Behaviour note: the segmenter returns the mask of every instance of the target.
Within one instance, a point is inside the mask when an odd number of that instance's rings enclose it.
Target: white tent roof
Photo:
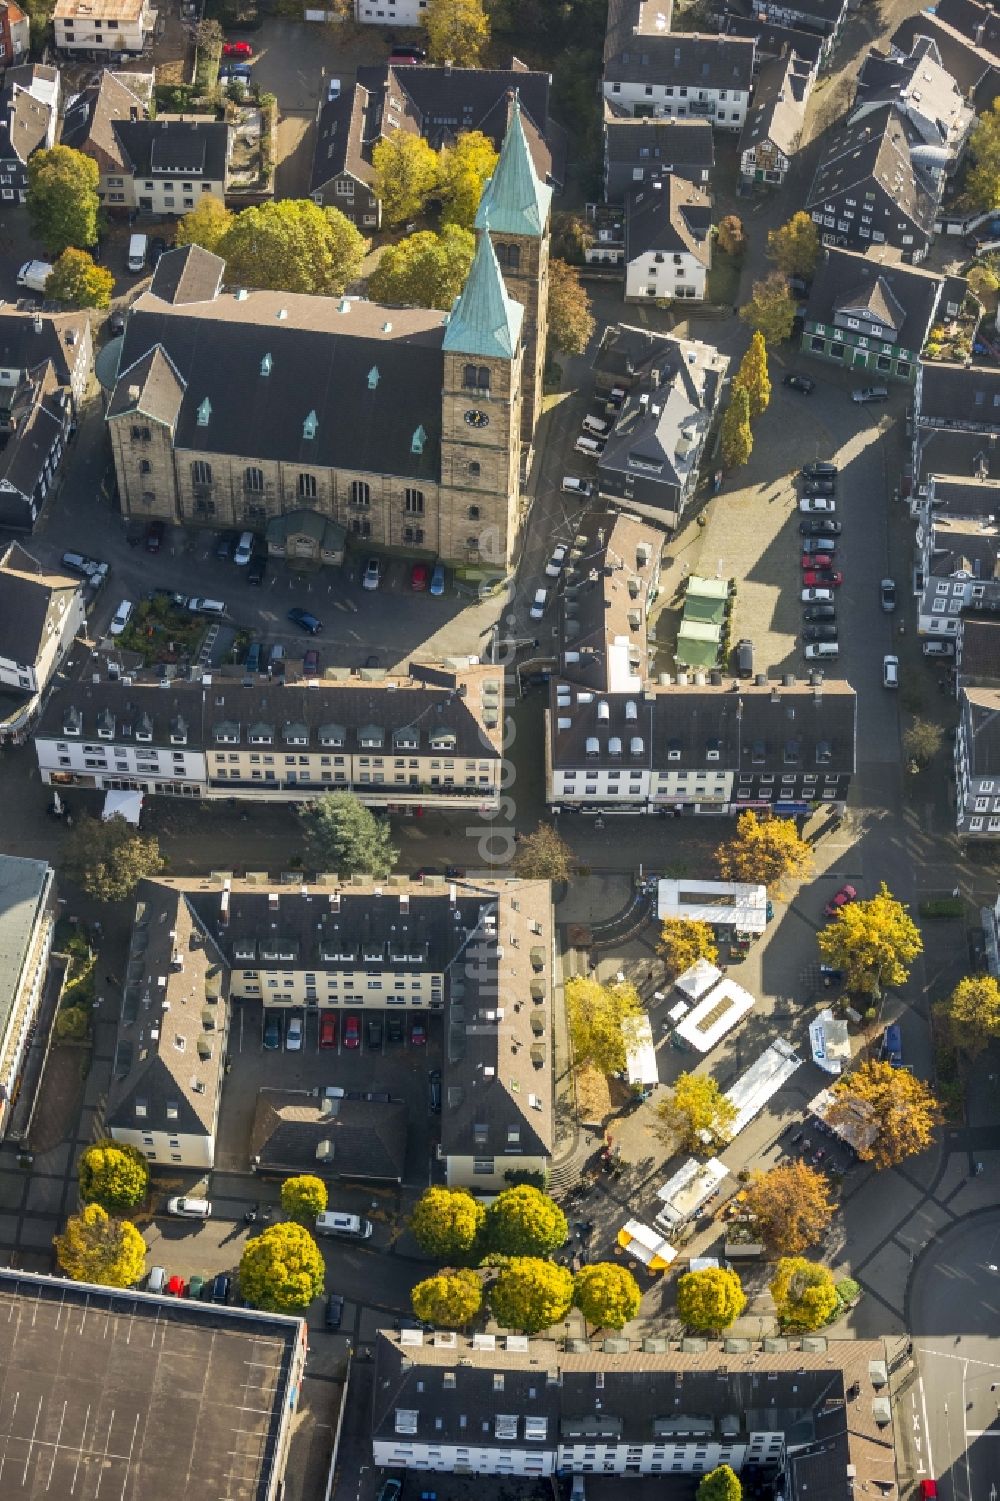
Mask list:
[[[121,816],[128,822],[135,825],[139,824],[143,798],[142,792],[131,790],[109,790],[106,794],[105,804],[102,813],[102,820],[106,821],[116,816]]]

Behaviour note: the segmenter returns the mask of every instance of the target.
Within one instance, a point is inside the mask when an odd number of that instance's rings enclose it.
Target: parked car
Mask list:
[[[836,550],[836,543],[830,537],[806,537],[801,539],[801,546],[803,554],[817,556],[824,555],[832,558]]]
[[[416,592],[422,592],[428,590],[429,570],[427,563],[417,562],[412,565],[410,581],[411,589]]]
[[[61,564],[70,571],[89,579],[93,578],[102,571],[107,572],[108,565],[83,554],[72,552],[65,552],[61,558]]]
[[[166,1280],[166,1272],[165,1268],[159,1265],[154,1265],[150,1270],[147,1279],[146,1286],[146,1290],[151,1293],[159,1294],[163,1291]]]
[[[184,1297],[185,1287],[184,1278],[174,1273],[170,1278],[163,1290],[166,1295],[180,1297]]]
[[[564,565],[568,551],[568,546],[560,544],[554,550],[545,567],[545,576],[552,578],[558,578]]]
[[[410,1036],[410,1044],[415,1047],[424,1046],[427,1040],[426,1027],[424,1020],[420,1017],[416,1017],[411,1021]]]
[[[390,1478],[384,1482],[378,1494],[377,1501],[400,1501],[402,1486],[402,1482],[397,1478]]]
[[[274,1010],[266,1010],[264,1015],[263,1044],[264,1049],[269,1051],[280,1049],[281,1041],[281,1014]]]
[[[561,484],[561,488],[563,492],[574,494],[584,498],[592,496],[593,492],[593,486],[591,482],[574,475],[564,475]]]
[[[832,567],[833,559],[832,553],[826,552],[804,552],[801,557],[801,566],[803,570]]]
[[[168,1214],[175,1217],[199,1219],[206,1219],[212,1215],[212,1206],[211,1202],[203,1198],[184,1196],[176,1196],[168,1199],[166,1209]]]
[[[251,585],[261,585],[265,576],[267,567],[267,560],[264,554],[255,552],[247,568],[247,582]]]
[[[804,649],[804,654],[807,660],[815,661],[836,660],[839,656],[839,643],[835,642],[815,642],[807,644]]]
[[[162,519],[154,518],[148,525],[145,538],[145,549],[148,553],[155,554],[160,551],[165,535],[165,524]]]
[[[383,1024],[380,1018],[373,1016],[368,1018],[366,1028],[367,1043],[369,1050],[380,1050],[382,1046],[383,1032]]]
[[[444,595],[446,580],[446,570],[444,564],[436,563],[431,574],[429,593],[436,598]]]
[[[286,655],[284,646],[280,643],[276,643],[271,646],[268,661],[268,670],[274,674],[283,675],[285,671]]]
[[[592,458],[597,458],[602,454],[606,445],[606,441],[581,433],[574,442],[574,451]]]
[[[229,41],[223,44],[222,53],[222,58],[249,59],[253,54],[253,48],[250,42],[244,41]]]
[[[894,1068],[899,1068],[903,1066],[903,1059],[901,1030],[898,1024],[890,1024],[884,1030],[881,1048],[882,1058]]]
[[[215,549],[215,557],[221,561],[229,561],[232,557],[239,539],[237,534],[232,532],[222,532],[218,538]]]
[[[862,404],[888,401],[889,393],[887,386],[876,385],[863,388],[852,392],[852,399],[855,403]]]
[[[896,607],[896,586],[893,578],[883,578],[880,583],[880,598],[882,611],[893,612]]]
[[[369,592],[379,589],[382,577],[382,564],[379,558],[368,558],[363,571],[362,580],[362,587]]]
[[[328,1049],[336,1046],[337,1036],[337,1013],[330,1010],[325,1010],[321,1013],[319,1031],[319,1048]]]
[[[109,625],[109,634],[113,636],[121,635],[126,628],[133,612],[134,606],[132,601],[126,599],[120,603]]]
[[[339,98],[341,93],[341,80],[338,78],[332,78],[328,80],[326,99],[330,102]]]
[[[344,1018],[343,1037],[343,1046],[348,1049],[357,1049],[360,1045],[360,1027],[359,1018],[355,1015],[349,1015]]]
[[[803,629],[803,639],[808,642],[829,642],[838,640],[838,629],[835,623],[809,625]]]
[[[742,638],[736,644],[736,667],[739,674],[742,678],[749,678],[753,675],[754,659],[754,650],[752,638]]]
[[[303,676],[308,678],[319,676],[320,664],[320,658],[318,650],[314,648],[310,648],[305,653],[303,659]]]
[[[345,1302],[344,1296],[336,1294],[329,1294],[326,1301],[325,1316],[325,1326],[328,1331],[335,1332],[341,1328]]]
[[[159,260],[163,254],[167,251],[168,247],[166,239],[160,236],[156,236],[150,241],[149,248],[149,260],[152,267],[155,270]]]
[[[248,673],[259,673],[262,667],[264,648],[262,644],[258,642],[253,642],[249,647],[245,661],[245,668]]]
[[[852,884],[844,884],[826,904],[823,910],[824,917],[833,917],[844,907],[858,900],[858,892]]]
[[[425,61],[427,55],[426,50],[414,45],[394,44],[389,56],[389,64],[416,65]]]
[[[920,1482],[918,1494],[919,1501],[937,1501],[938,1493],[936,1481],[928,1478],[923,1478]]]
[[[428,1074],[429,1108],[432,1114],[440,1114],[442,1107],[442,1077],[440,1069],[432,1069]]]
[[[228,1304],[230,1299],[231,1283],[230,1277],[224,1273],[219,1273],[214,1278],[211,1285],[210,1300],[214,1303],[221,1305]]]
[[[922,647],[923,656],[930,658],[951,658],[955,656],[955,641],[940,639],[934,640],[924,640]]]
[[[801,590],[801,602],[807,604],[834,603],[834,594],[832,588],[822,587],[806,587]]]
[[[302,1049],[303,1041],[303,1019],[300,1013],[292,1013],[287,1020],[285,1043],[286,1050],[293,1051],[298,1051]]]
[[[832,621],[836,619],[836,607],[831,604],[818,604],[806,608],[803,612],[804,621]]]
[[[824,461],[814,461],[802,466],[800,473],[801,477],[806,480],[834,477],[838,474],[838,466],[832,462]]]
[[[321,633],[323,627],[322,622],[310,612],[299,607],[294,607],[287,612],[287,619],[298,626],[303,630],[313,635]]]
[[[803,585],[807,587],[816,586],[835,588],[840,587],[844,581],[842,572],[824,568],[820,570],[810,570],[803,573],[802,578]]]
[[[544,614],[546,608],[548,593],[547,588],[538,588],[535,593],[530,609],[529,614],[530,618],[534,620],[541,619]]]
[[[816,384],[813,378],[793,372],[789,372],[783,378],[783,385],[803,394],[813,394]]]
[[[893,654],[886,654],[883,659],[883,686],[888,689],[896,689],[899,685],[899,658]]]
[[[799,525],[799,531],[801,535],[811,537],[836,536],[842,533],[842,523],[834,518],[822,516],[801,521]]]
[[[802,496],[829,495],[834,494],[836,489],[836,481],[833,477],[812,479],[804,481],[802,487]]]
[[[387,1018],[387,1041],[390,1043],[401,1043],[404,1039],[404,1030],[402,1017],[397,1014],[390,1014]]]
[[[192,596],[187,601],[187,609],[192,613],[221,617],[226,613],[226,605],[224,601],[200,596]]]
[[[836,501],[832,497],[820,496],[806,496],[799,500],[799,511],[809,514],[830,514],[836,511]]]
[[[233,560],[237,566],[247,566],[253,554],[255,538],[251,531],[245,530],[240,535],[234,549]]]

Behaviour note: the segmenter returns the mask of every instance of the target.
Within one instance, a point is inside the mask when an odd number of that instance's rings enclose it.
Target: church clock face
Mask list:
[[[465,412],[464,417],[465,422],[472,428],[481,429],[485,429],[489,424],[490,419],[487,413],[478,409],[470,409]]]

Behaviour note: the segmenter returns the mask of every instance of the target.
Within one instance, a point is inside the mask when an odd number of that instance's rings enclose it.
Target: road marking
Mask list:
[[[966,1492],[971,1501],[972,1494],[970,1462],[969,1457],[969,1432],[967,1428],[965,1415],[969,1409],[966,1396],[966,1381],[968,1369],[968,1360],[964,1360],[962,1371],[962,1401],[964,1444],[964,1456],[966,1476]]]
[[[917,1384],[920,1395],[923,1425],[923,1429],[926,1440],[928,1469],[932,1475],[934,1471],[930,1438],[930,1432],[927,1414],[926,1397],[922,1376],[918,1372]]]

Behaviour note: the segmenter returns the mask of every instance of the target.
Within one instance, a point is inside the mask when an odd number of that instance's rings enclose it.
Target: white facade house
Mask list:
[[[7,1132],[33,1025],[37,1017],[43,993],[54,934],[55,918],[54,873],[47,863],[0,854],[0,1138]]]
[[[739,133],[745,121],[752,89],[755,42],[750,39],[697,33],[669,32],[655,29],[632,38],[605,61],[602,89],[605,98],[614,106],[633,115],[676,119],[699,118],[709,120],[714,127]],[[654,10],[652,5],[642,7],[645,14]]]
[[[57,0],[53,16],[56,49],[62,51],[98,55],[102,54],[141,53],[151,39],[156,26],[157,12],[144,0]]]
[[[625,301],[667,298],[684,301],[702,301],[705,297],[707,278],[711,265],[711,203],[705,191],[679,176],[668,174],[627,195],[625,206]]]
[[[428,0],[355,0],[355,18],[358,23],[381,26],[397,26],[409,28],[418,28],[427,9]]]
[[[12,544],[0,560],[0,686],[17,695],[11,709],[0,712],[0,741],[21,738],[38,713],[40,698],[86,623],[82,589],[77,580],[58,574],[44,573],[37,561],[18,544]]]

